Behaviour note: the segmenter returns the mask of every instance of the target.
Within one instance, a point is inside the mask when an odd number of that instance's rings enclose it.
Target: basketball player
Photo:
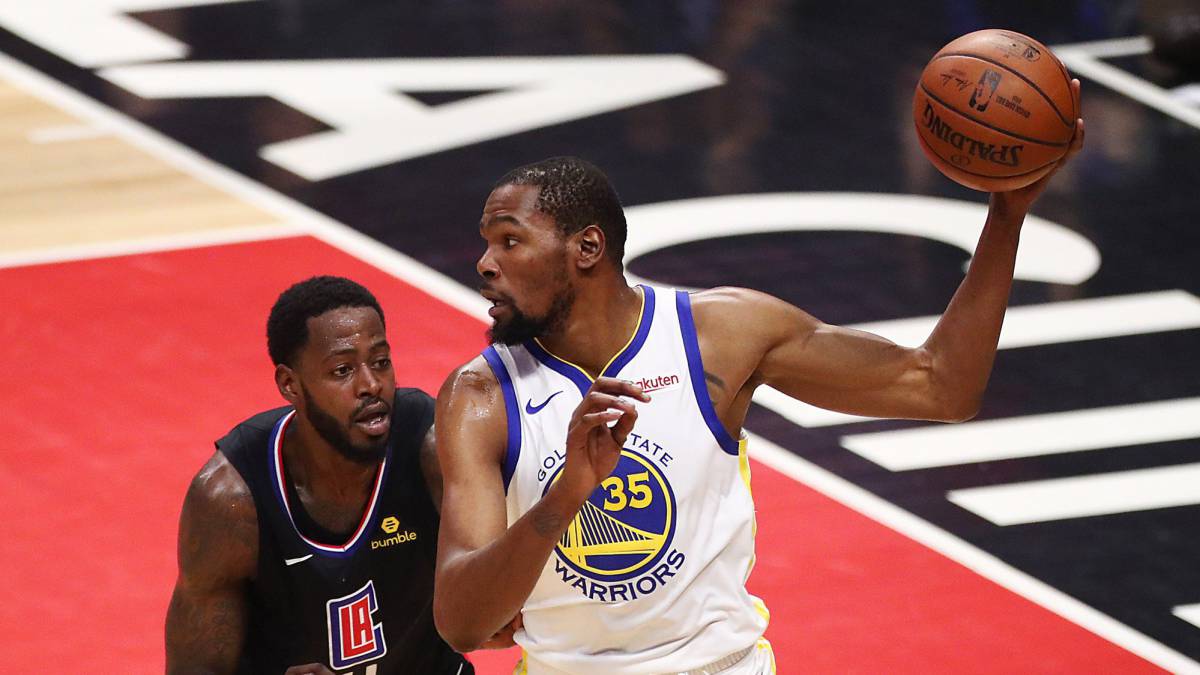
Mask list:
[[[763,384],[824,408],[868,416],[960,421],[975,415],[989,375],[1007,302],[1022,221],[1047,179],[1015,192],[993,194],[986,223],[967,276],[924,346],[908,349],[868,333],[831,326],[776,298],[747,289],[723,288],[694,293],[626,284],[621,263],[626,224],[617,196],[599,169],[576,158],[556,158],[518,168],[501,179],[485,202],[480,229],[487,248],[477,263],[484,297],[492,302],[492,347],[448,376],[438,396],[437,433],[445,484],[434,613],[441,634],[460,651],[474,648],[520,610],[525,624],[514,636],[525,652],[521,673],[770,673],[776,665],[765,639],[766,608],[744,588],[754,560],[754,516],[742,424],[755,388]],[[1082,120],[1069,156],[1082,147]]]
[[[433,399],[417,389],[396,389],[383,312],[370,291],[347,279],[325,276],[306,280],[281,293],[268,318],[267,341],[279,392],[291,405],[252,416],[217,442],[217,451],[197,474],[185,498],[179,532],[179,573],[166,620],[167,671],[173,673],[285,673],[304,673],[443,673],[454,675],[474,672],[470,665],[437,635],[431,611],[441,477],[433,450]],[[500,634],[488,646],[511,646],[510,634]]]

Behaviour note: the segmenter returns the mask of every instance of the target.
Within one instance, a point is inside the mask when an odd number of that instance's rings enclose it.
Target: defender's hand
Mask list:
[[[569,425],[566,443],[566,462],[560,482],[581,500],[587,498],[601,481],[608,477],[615,468],[620,456],[621,449],[637,418],[637,412],[632,399],[647,402],[651,399],[637,385],[613,378],[601,377],[595,381],[574,412]]]
[[[523,626],[523,621],[522,614],[518,613],[513,619],[490,638],[481,645],[479,649],[505,649],[516,645],[513,637],[514,633]]]
[[[1024,215],[1049,184],[1051,178],[1083,148],[1085,133],[1083,118],[1077,118],[1075,124],[1075,131],[1068,151],[1049,173],[1028,186],[1007,192],[992,193],[991,208],[1005,215],[1012,214]],[[1080,83],[1078,79],[1072,79],[1071,86],[1076,110],[1080,110]]]

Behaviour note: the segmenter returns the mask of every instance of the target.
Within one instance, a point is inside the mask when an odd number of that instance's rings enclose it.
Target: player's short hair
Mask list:
[[[280,294],[270,312],[267,323],[267,335],[268,351],[274,364],[293,365],[295,357],[306,346],[308,339],[307,320],[334,309],[345,308],[368,307],[375,310],[386,328],[383,310],[374,295],[364,287],[350,279],[334,276],[315,276],[295,284]]]
[[[627,225],[620,199],[604,173],[596,166],[580,158],[564,156],[549,158],[511,170],[496,183],[493,189],[508,185],[532,185],[540,188],[535,208],[553,218],[564,235],[574,234],[590,225],[597,225],[603,231],[606,241],[606,255],[621,270],[627,231]]]

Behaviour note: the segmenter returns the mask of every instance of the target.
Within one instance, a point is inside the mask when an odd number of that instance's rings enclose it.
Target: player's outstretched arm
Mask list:
[[[439,393],[436,420],[438,451],[444,484],[434,603],[435,622],[443,638],[459,652],[472,651],[510,624],[528,598],[552,550],[591,492],[614,468],[622,446],[636,419],[636,409],[622,396],[646,400],[639,388],[618,380],[600,378],[575,411],[568,432],[565,466],[561,477],[532,508],[508,528],[501,468],[508,438],[502,389],[482,357],[451,373]]]
[[[706,369],[711,366],[732,379],[729,397],[747,396],[758,384],[768,384],[793,397],[825,408],[859,415],[959,422],[976,415],[990,373],[1010,291],[1020,229],[1029,208],[1050,181],[1050,175],[1023,189],[992,195],[988,216],[968,272],[927,341],[917,348],[902,347],[873,334],[825,324],[791,305],[770,296],[745,289],[716,289],[694,295],[693,303]],[[1080,118],[1072,145],[1060,166],[1082,149],[1085,128]],[[1078,98],[1078,80],[1071,85]]]
[[[248,617],[246,585],[257,567],[258,531],[256,510],[248,488],[238,472],[218,450],[197,474],[187,492],[181,514],[178,542],[179,573],[166,618],[166,670],[171,675],[235,673],[245,638]]]

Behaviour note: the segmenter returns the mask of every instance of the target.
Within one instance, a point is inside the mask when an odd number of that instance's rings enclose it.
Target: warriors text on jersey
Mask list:
[[[257,511],[259,542],[257,573],[250,586],[250,624],[240,673],[282,673],[288,666],[320,662],[338,674],[379,675],[394,673],[470,674],[472,668],[439,637],[432,618],[432,602],[438,519],[419,465],[419,449],[433,419],[433,399],[416,389],[398,389],[395,395],[389,444],[358,527],[350,533],[329,533],[305,513],[283,461],[282,438],[296,411],[283,407],[257,415],[237,426],[216,445],[239,472],[251,490]]]
[[[590,496],[554,550],[523,609],[524,630],[515,637],[525,651],[530,673],[662,673],[698,668],[756,644],[768,623],[765,607],[744,588],[754,560],[754,516],[744,444],[732,438],[717,417],[708,394],[688,294],[642,286],[643,306],[637,331],[601,374],[638,383],[652,400],[637,404],[638,418],[615,469]],[[549,353],[535,340],[517,346],[493,345],[483,353],[503,389],[508,422],[508,439],[503,472],[510,525],[542,497],[564,467],[566,433],[570,416],[592,383],[585,371]]]

